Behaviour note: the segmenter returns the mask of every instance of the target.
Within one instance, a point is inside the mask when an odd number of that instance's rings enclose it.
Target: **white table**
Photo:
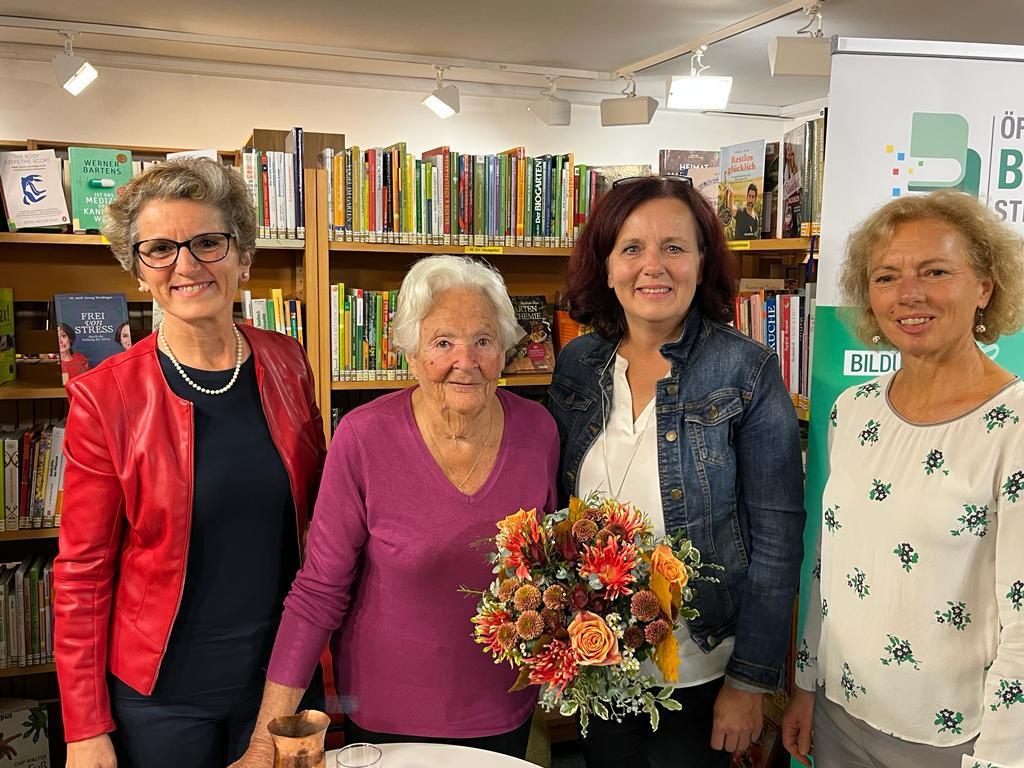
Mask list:
[[[472,748],[442,744],[397,743],[379,745],[383,754],[381,768],[537,768],[534,764],[498,753]],[[327,752],[326,768],[336,768],[335,758],[337,751]]]

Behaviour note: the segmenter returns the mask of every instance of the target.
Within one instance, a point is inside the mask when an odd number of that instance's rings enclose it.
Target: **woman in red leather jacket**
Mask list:
[[[70,768],[161,767],[221,768],[243,753],[256,715],[283,598],[298,567],[301,541],[323,463],[324,435],[309,365],[300,344],[286,336],[233,324],[233,301],[240,284],[247,281],[255,247],[256,215],[241,175],[210,160],[189,159],[157,166],[129,182],[109,209],[105,232],[119,261],[164,310],[164,321],[153,334],[69,383],[64,510],[55,570],[56,657]]]

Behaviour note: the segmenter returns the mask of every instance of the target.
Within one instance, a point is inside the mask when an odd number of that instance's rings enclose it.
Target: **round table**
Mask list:
[[[381,768],[537,768],[534,764],[509,756],[493,752],[466,747],[441,744],[412,743],[379,744],[383,754]],[[337,750],[327,752],[326,768],[336,768],[335,758]]]

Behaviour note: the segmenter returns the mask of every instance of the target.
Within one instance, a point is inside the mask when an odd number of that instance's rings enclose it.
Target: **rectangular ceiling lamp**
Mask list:
[[[690,76],[673,76],[669,83],[667,102],[667,106],[672,109],[688,110],[711,109],[723,109],[727,104],[732,84],[733,77],[707,76]]]

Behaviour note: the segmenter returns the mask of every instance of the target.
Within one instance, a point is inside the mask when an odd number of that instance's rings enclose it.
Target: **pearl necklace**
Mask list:
[[[163,323],[160,324],[158,335],[169,358],[177,371],[188,385],[201,393],[209,395],[219,395],[228,391],[234,384],[238,378],[242,362],[243,348],[242,337],[236,325],[232,322],[232,327],[236,340],[236,362],[232,377],[226,385],[217,389],[206,388],[193,381],[185,372],[169,346],[163,330]]]

